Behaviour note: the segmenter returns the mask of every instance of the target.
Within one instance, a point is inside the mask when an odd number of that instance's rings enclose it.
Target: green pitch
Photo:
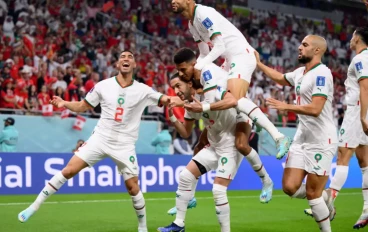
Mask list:
[[[5,232],[125,232],[137,232],[137,221],[130,198],[125,192],[121,194],[76,194],[70,195],[56,194],[50,198],[30,220],[23,224],[18,221],[17,216],[20,211],[27,207],[29,202],[35,199],[35,195],[7,196],[0,196],[0,231]],[[229,191],[229,197],[231,212],[231,223],[233,232],[241,232],[245,231],[256,232],[302,232],[319,231],[313,219],[304,215],[303,209],[308,207],[307,200],[292,199],[286,196],[280,191],[275,191],[273,200],[268,204],[260,204],[258,197],[259,191]],[[211,232],[220,231],[217,221],[211,192],[197,192],[196,195],[198,204],[197,208],[188,210],[186,224],[186,232]],[[340,232],[353,231],[352,227],[360,215],[362,208],[362,197],[360,189],[345,189],[338,197],[336,204],[337,210],[336,218],[332,223],[333,232]],[[157,227],[168,225],[175,218],[166,214],[167,210],[175,204],[175,192],[170,193],[145,193],[149,231],[156,231]]]

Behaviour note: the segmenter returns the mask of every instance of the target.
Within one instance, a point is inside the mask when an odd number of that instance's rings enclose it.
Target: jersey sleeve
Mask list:
[[[333,80],[331,74],[325,73],[317,73],[314,77],[315,81],[314,79],[313,86],[312,97],[317,96],[321,96],[326,98],[327,100],[329,93],[333,87]]]
[[[215,101],[218,101],[223,100],[224,97],[227,92],[226,89],[222,88],[224,87],[218,86],[217,87],[215,93]]]
[[[101,100],[100,83],[97,83],[88,93],[84,100],[92,107],[94,108],[99,104]]]
[[[192,35],[193,38],[196,43],[200,43],[202,42],[200,37],[197,31],[193,29],[191,25],[190,25],[189,26],[189,30]],[[190,21],[189,23],[190,24]]]
[[[284,74],[284,79],[288,82],[290,86],[295,86],[296,71],[295,73],[295,71],[287,73]]]
[[[200,114],[192,112],[190,112],[186,110],[185,109],[184,118],[184,119],[188,121],[199,120],[200,118]]]
[[[219,26],[218,18],[219,14],[216,10],[212,9],[204,8],[199,8],[201,9],[197,9],[196,16],[197,14],[197,19],[201,22],[201,26],[203,30],[206,30],[211,41],[215,35],[221,35],[220,24]]]
[[[368,78],[368,60],[362,58],[358,56],[353,59],[355,73],[357,78],[358,83],[361,79]]]
[[[156,105],[157,105],[161,106],[160,101],[160,100],[163,96],[164,95],[154,90],[150,87],[149,86],[145,86],[146,90],[146,96],[147,106]]]

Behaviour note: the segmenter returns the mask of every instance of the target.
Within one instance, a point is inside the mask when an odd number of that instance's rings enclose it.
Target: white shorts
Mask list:
[[[302,169],[309,173],[313,173],[322,176],[328,176],[330,172],[331,168],[332,160],[336,154],[337,148],[337,144],[330,144],[322,146],[320,145],[304,145],[293,143],[290,148],[290,150],[287,158],[285,168],[293,168]]]
[[[252,75],[256,68],[257,67],[256,58],[254,54],[254,49],[252,48],[248,48],[244,53],[240,55],[236,55],[226,60],[226,61],[222,66],[224,70],[228,71],[228,79],[238,78],[247,81],[249,84],[251,81]]]
[[[344,118],[339,134],[339,142],[338,146],[341,147],[352,148],[356,148],[360,145],[368,145],[368,137],[363,131],[360,118],[360,107],[361,106],[358,105],[354,106],[347,106],[347,110],[345,111]]]
[[[118,168],[119,173],[123,176],[124,180],[127,180],[134,177],[138,176],[139,172],[139,168],[136,155],[135,148],[134,144],[124,145],[112,145],[108,143],[99,135],[93,134],[75,153],[75,155],[82,159],[91,167],[98,162],[107,157],[109,157],[114,161]]]
[[[243,155],[238,152],[235,147],[233,147],[226,149],[220,149],[223,151],[215,150],[211,145],[202,149],[197,155],[192,158],[205,167],[207,171],[216,170],[216,177],[233,180],[235,176],[240,165],[243,159]]]

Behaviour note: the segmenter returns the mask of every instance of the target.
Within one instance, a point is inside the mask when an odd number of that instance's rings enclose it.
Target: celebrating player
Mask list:
[[[227,88],[238,101],[237,110],[248,115],[252,120],[268,131],[276,143],[278,152],[276,156],[279,159],[283,158],[287,153],[291,144],[291,139],[280,133],[277,129],[254,103],[249,99],[245,97],[249,87],[252,75],[256,67],[256,60],[253,52],[254,50],[247,41],[240,31],[230,22],[213,8],[205,6],[199,4],[195,4],[195,0],[172,0],[172,8],[174,13],[182,14],[186,19],[190,20],[189,25],[189,29],[200,51],[200,55],[194,66],[196,70],[201,70],[221,56],[226,57],[226,63],[223,68],[228,71]],[[204,105],[203,111],[209,110],[209,105]],[[246,140],[245,136],[243,139]]]
[[[236,105],[237,101],[234,97],[230,98],[222,99],[222,97],[215,98],[217,102],[213,101],[217,88],[222,88],[221,86],[217,86],[217,83],[223,83],[226,90],[226,78],[227,74],[223,69],[212,63],[208,65],[202,71],[195,71],[193,64],[195,63],[196,57],[193,51],[187,48],[181,48],[174,56],[174,61],[179,72],[179,79],[191,79],[193,83],[193,88],[203,88],[204,99],[203,99],[202,103],[198,102],[194,102],[191,104],[186,104],[185,107],[190,112],[196,111],[196,109],[202,109],[202,104],[210,104],[212,109],[229,109]],[[260,197],[261,203],[267,203],[272,199],[273,183],[261,161],[257,152],[248,145],[248,140],[251,130],[250,124],[245,122],[240,122],[236,124],[235,142],[235,146],[240,153],[243,154],[251,165],[253,169],[261,179],[263,185]],[[168,213],[172,215],[176,213],[176,207],[170,209]],[[195,205],[195,200],[191,200],[188,205],[188,209]],[[249,119],[244,113],[241,118]],[[204,112],[201,113],[207,116],[208,111]]]
[[[307,198],[314,217],[322,232],[331,232],[330,221],[334,217],[335,211],[333,204],[326,204],[322,196],[323,189],[327,181],[331,167],[332,161],[337,149],[337,140],[336,127],[334,123],[332,110],[333,90],[333,79],[331,71],[321,63],[321,59],[328,46],[324,38],[314,35],[310,35],[304,38],[299,48],[299,62],[306,65],[290,73],[282,74],[268,67],[260,62],[258,53],[256,53],[258,67],[268,76],[277,83],[283,85],[290,85],[295,87],[296,97],[296,105],[287,104],[271,98],[266,100],[272,109],[290,111],[298,114],[300,122],[286,162],[283,179],[283,189],[286,194],[294,198],[298,198],[302,199]],[[306,185],[302,184],[303,180],[307,175],[307,180]]]
[[[195,155],[184,170],[180,173],[178,189],[176,193],[176,204],[177,212],[175,221],[166,227],[158,228],[158,231],[167,232],[185,231],[184,223],[188,202],[193,198],[195,190],[194,186],[200,176],[211,170],[216,170],[216,176],[213,186],[213,192],[216,208],[216,214],[221,227],[221,232],[226,232],[230,231],[230,209],[227,197],[227,188],[231,181],[234,177],[243,158],[237,151],[235,147],[235,134],[237,121],[244,122],[249,120],[237,117],[236,109],[232,108],[224,111],[211,111],[204,113],[196,113],[185,111],[185,119],[184,123],[179,122],[170,109],[170,119],[178,132],[184,138],[189,137],[193,129],[194,121],[202,118],[206,127],[209,144]],[[173,76],[170,82],[171,87],[175,90],[175,92],[182,100],[197,101],[205,96],[196,95],[195,90],[192,86],[192,82],[185,82],[180,80],[178,76]],[[209,102],[214,102],[218,98],[224,99],[224,101],[236,101],[236,99],[221,88],[216,88],[209,97],[208,93],[206,97]]]
[[[135,143],[138,137],[138,132],[140,121],[140,116],[145,108],[150,105],[161,104],[168,104],[169,98],[153,90],[148,86],[133,80],[133,71],[136,66],[135,58],[132,52],[128,51],[123,51],[120,55],[117,66],[119,73],[116,77],[110,78],[97,83],[93,89],[89,92],[84,100],[77,102],[71,102],[65,101],[58,97],[53,97],[50,103],[59,108],[64,107],[75,112],[83,112],[95,107],[100,104],[102,109],[102,113],[97,125],[91,137],[75,153],[65,168],[54,176],[42,190],[33,204],[19,214],[18,219],[22,222],[26,222],[39,208],[43,202],[62,187],[64,183],[85,168],[90,167],[104,158],[109,157],[115,162],[119,170],[125,181],[126,188],[132,199],[133,205],[137,215],[139,223],[138,232],[147,232],[145,200],[138,184],[138,166],[135,148]]]
[[[348,175],[349,166],[349,162],[355,151],[362,172],[363,178],[362,185],[364,202],[363,213],[353,227],[355,229],[364,228],[368,223],[368,136],[363,132],[368,130],[367,118],[368,100],[368,28],[357,28],[350,42],[350,48],[355,51],[357,55],[353,59],[348,69],[347,76],[345,83],[347,93],[346,94],[347,107],[339,135],[339,144],[336,171],[328,189],[324,191],[325,201],[331,202],[335,200],[339,192],[345,183]],[[306,208],[305,213],[312,216],[311,210]]]

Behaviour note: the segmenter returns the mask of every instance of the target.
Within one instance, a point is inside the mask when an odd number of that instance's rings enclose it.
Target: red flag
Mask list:
[[[42,112],[43,116],[52,116],[53,114],[53,105],[49,104],[45,105],[42,105]]]
[[[82,117],[84,116],[77,115],[76,119],[74,123],[73,128],[75,130],[82,130],[86,121],[86,118]]]
[[[27,47],[31,54],[30,54],[33,58],[34,54],[34,46],[33,39],[27,35],[26,34],[23,38],[23,42],[26,47]]]
[[[64,109],[61,113],[61,119],[63,119],[68,118],[70,114],[70,110],[68,109]]]

